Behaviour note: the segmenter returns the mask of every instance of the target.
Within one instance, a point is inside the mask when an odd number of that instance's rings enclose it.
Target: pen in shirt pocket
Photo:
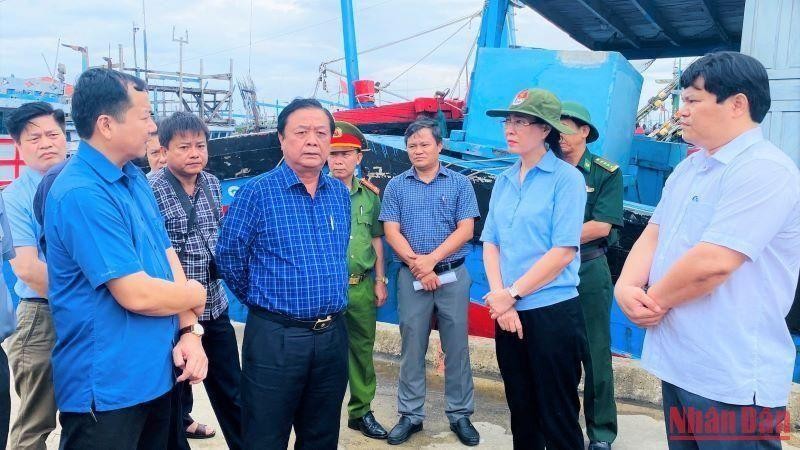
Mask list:
[[[330,221],[331,231],[335,230],[333,214],[329,215]]]

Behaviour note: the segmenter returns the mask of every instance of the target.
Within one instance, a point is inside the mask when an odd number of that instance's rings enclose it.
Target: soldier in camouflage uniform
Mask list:
[[[387,280],[384,270],[383,245],[381,237],[383,233],[382,223],[378,220],[381,205],[378,188],[365,179],[359,179],[354,176],[355,169],[362,159],[362,151],[367,151],[366,140],[358,128],[346,122],[336,122],[328,164],[331,175],[343,182],[350,189],[351,207],[351,232],[348,250],[349,290],[349,303],[345,314],[349,343],[349,363],[348,372],[351,397],[348,404],[349,428],[361,431],[367,438],[386,439],[388,433],[375,418],[369,408],[376,391],[376,377],[373,364],[373,348],[375,337],[377,308],[383,305],[387,298]]]
[[[585,320],[589,353],[585,366],[584,409],[588,434],[590,441],[589,450],[609,450],[617,434],[617,421],[610,347],[610,311],[613,294],[613,286],[608,264],[605,254],[608,247],[617,240],[617,228],[623,226],[623,180],[618,165],[593,154],[587,149],[586,144],[596,141],[599,135],[586,108],[576,102],[563,102],[562,107],[562,123],[574,130],[575,134],[561,136],[561,146],[564,160],[574,165],[583,175],[586,181],[587,200],[581,237],[581,258],[579,296]]]

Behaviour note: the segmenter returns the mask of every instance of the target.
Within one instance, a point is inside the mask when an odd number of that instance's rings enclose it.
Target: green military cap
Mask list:
[[[539,119],[548,124],[563,134],[574,134],[574,131],[560,122],[561,110],[561,103],[557,96],[548,90],[538,89],[527,89],[519,92],[514,98],[510,106],[506,109],[495,109],[489,110],[485,113],[491,117],[505,117],[512,114],[531,116]]]
[[[578,125],[586,124],[590,129],[589,135],[587,137],[586,142],[589,143],[596,141],[598,139],[599,135],[597,128],[591,123],[591,117],[589,111],[582,105],[576,102],[570,101],[566,101],[562,103],[561,116],[579,120],[578,121]]]
[[[355,126],[347,122],[341,121],[336,121],[331,141],[331,151],[333,152],[354,149],[361,151],[368,151],[367,142],[362,132]]]

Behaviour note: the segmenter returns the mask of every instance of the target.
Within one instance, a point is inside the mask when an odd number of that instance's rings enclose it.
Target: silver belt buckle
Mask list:
[[[322,319],[318,319],[314,324],[312,328],[313,331],[318,331],[326,329],[327,327],[331,325],[333,319],[329,314],[326,318]]]

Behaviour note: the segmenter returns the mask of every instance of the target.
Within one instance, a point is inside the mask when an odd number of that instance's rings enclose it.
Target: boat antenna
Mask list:
[[[249,38],[248,61],[248,78],[251,74],[251,68],[252,46],[252,32],[253,4],[253,0],[251,0],[250,3],[249,29]]]
[[[148,54],[146,26],[146,19],[145,0],[142,0],[142,6],[143,24],[142,28],[143,38],[143,43],[144,71],[145,81],[147,84],[148,78]]]
[[[41,53],[41,55],[44,60],[45,64],[47,68],[48,73],[50,74],[53,79],[55,79],[55,77],[50,67],[44,54],[45,53]]]

